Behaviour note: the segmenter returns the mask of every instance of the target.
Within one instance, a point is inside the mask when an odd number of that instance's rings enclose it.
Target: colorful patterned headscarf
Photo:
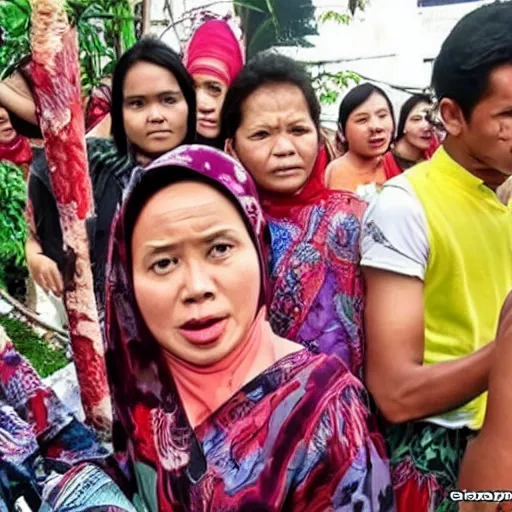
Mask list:
[[[126,199],[114,222],[107,274],[106,312],[107,362],[115,414],[117,420],[114,432],[114,447],[116,452],[126,454],[120,457],[121,464],[129,462],[137,467],[141,463],[159,472],[165,486],[167,472],[185,470],[190,473],[201,469],[188,467],[195,440],[167,366],[161,357],[159,347],[142,318],[137,306],[133,289],[130,248],[131,231],[145,201],[159,190],[172,183],[185,180],[197,180],[209,183],[220,191],[236,205],[258,250],[262,272],[262,293],[260,297],[260,307],[266,304],[266,286],[263,240],[266,226],[254,183],[249,175],[237,161],[215,149],[197,145],[184,145],[162,156],[136,175]],[[159,502],[159,508],[165,507],[165,503]]]
[[[244,54],[240,43],[228,23],[222,20],[209,20],[200,26],[193,35],[185,52],[184,61],[185,66],[191,75],[202,74],[213,76],[217,78],[223,83],[229,86],[233,81],[244,65]],[[213,61],[219,61],[223,66],[216,66]]]

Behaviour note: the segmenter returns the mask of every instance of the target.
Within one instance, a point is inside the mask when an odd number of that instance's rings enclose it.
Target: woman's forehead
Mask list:
[[[431,109],[431,107],[429,103],[421,101],[413,107],[408,117],[415,115],[422,114],[427,114]]]
[[[189,218],[193,218],[199,221],[203,218],[208,223],[226,217],[232,219],[240,216],[234,206],[224,195],[209,184],[193,181],[180,181],[166,186],[156,193],[149,199],[139,215],[139,220],[142,218],[149,222],[155,222],[166,220],[167,222],[178,221]]]
[[[181,90],[174,74],[167,68],[149,62],[139,61],[129,68],[126,74],[123,85],[123,92],[125,96],[137,96],[156,95],[168,92],[180,92]]]
[[[374,92],[360,105],[352,111],[351,116],[364,113],[371,113],[378,110],[383,109],[389,110],[389,106],[387,101],[380,93]]]
[[[269,83],[261,86],[249,95],[242,104],[242,121],[246,121],[254,122],[266,118],[274,118],[279,117],[287,120],[298,118],[310,118],[309,108],[304,94],[300,88],[294,84],[282,83],[284,84]]]

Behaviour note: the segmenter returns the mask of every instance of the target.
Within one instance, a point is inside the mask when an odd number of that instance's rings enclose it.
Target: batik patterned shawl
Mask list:
[[[276,334],[300,343],[312,350],[339,356],[357,377],[363,378],[363,320],[364,292],[360,265],[359,242],[362,217],[367,204],[348,191],[326,190],[324,183],[325,168],[328,162],[324,148],[322,148],[309,181],[298,196],[280,198],[274,195],[271,201],[266,193],[262,202],[271,233],[271,301],[269,309],[269,321]]]
[[[14,510],[14,503],[19,499],[23,499],[34,511],[39,508],[43,493],[51,481],[57,479],[74,465],[84,461],[103,463],[109,453],[96,441],[92,432],[78,421],[63,405],[53,391],[45,385],[32,367],[16,350],[0,327],[0,510]]]
[[[243,168],[235,161],[214,149],[198,146],[184,146],[160,158],[139,174],[131,192],[115,221],[111,244],[107,282],[107,361],[117,423],[114,430],[114,446],[128,478],[135,480],[137,490],[132,498],[137,509],[203,511],[257,511],[393,510],[393,498],[389,474],[381,436],[371,428],[364,388],[347,370],[338,358],[301,351],[284,358],[246,385],[206,420],[193,430],[189,424],[172,378],[161,356],[156,342],[145,325],[135,303],[128,252],[126,226],[131,199],[142,183],[180,168],[189,170],[188,180],[198,173],[214,182],[237,201],[256,245],[261,243],[265,225],[253,182]]]

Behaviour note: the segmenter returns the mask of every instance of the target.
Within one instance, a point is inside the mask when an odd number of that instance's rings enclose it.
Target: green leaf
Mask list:
[[[319,16],[319,23],[326,23],[332,21],[341,25],[348,25],[351,21],[351,16],[345,13],[340,13],[336,11],[330,10]]]
[[[246,9],[257,12],[262,13],[268,13],[266,6],[262,6],[261,0],[248,0],[244,1],[240,0],[238,1],[234,1],[233,4],[238,12],[239,9]]]
[[[254,33],[248,48],[248,54],[251,55],[265,49],[266,41],[271,40],[276,38],[275,30],[275,26],[271,18],[267,18],[258,28]]]

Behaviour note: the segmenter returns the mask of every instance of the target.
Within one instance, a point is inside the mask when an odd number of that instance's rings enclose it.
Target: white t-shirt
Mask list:
[[[406,177],[402,174],[392,179],[385,184],[380,192],[371,202],[364,215],[361,243],[362,266],[385,270],[408,276],[415,277],[423,280],[427,266],[429,254],[427,223],[423,207]]]

